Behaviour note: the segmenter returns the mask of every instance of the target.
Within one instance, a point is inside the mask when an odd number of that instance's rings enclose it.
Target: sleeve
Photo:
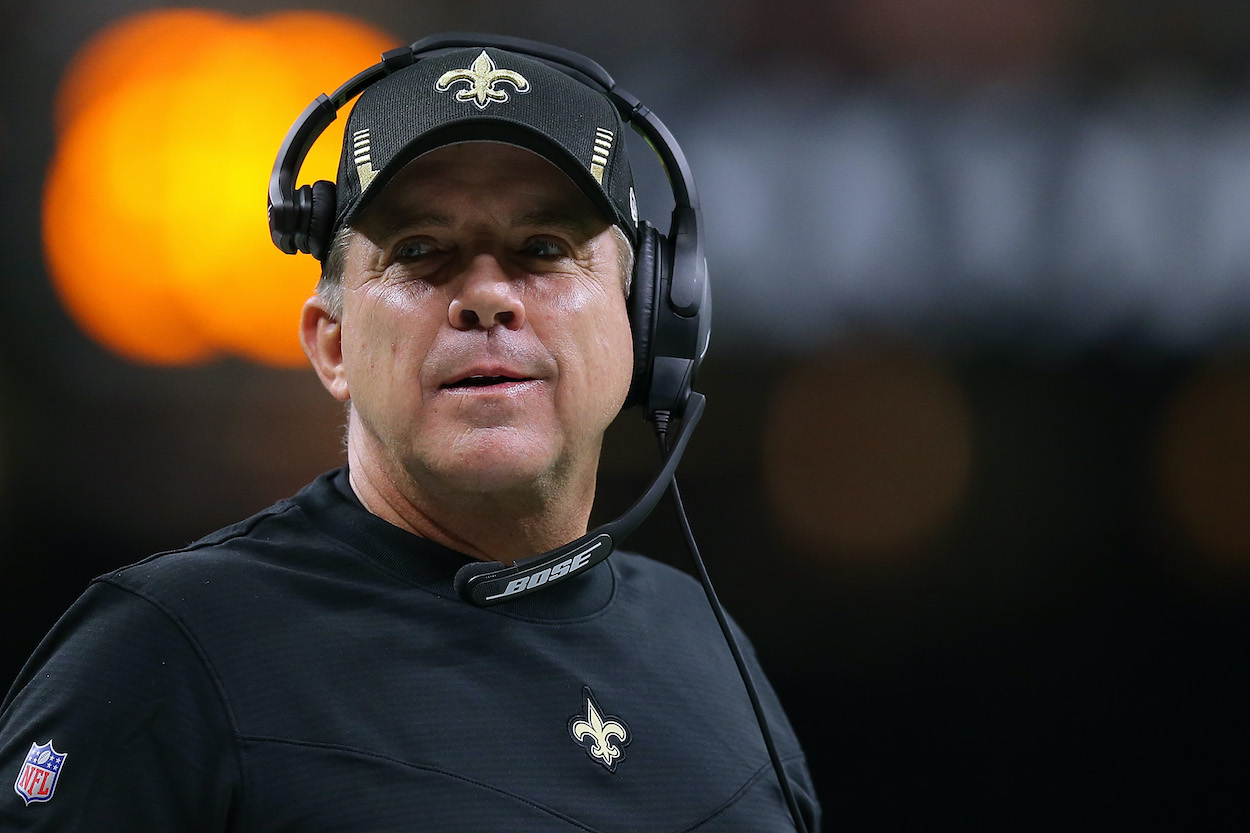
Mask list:
[[[227,707],[212,674],[186,631],[172,618],[147,599],[112,584],[96,583],[76,602],[41,643],[11,689],[0,713],[0,827],[5,831],[124,831],[128,833],[222,831],[230,824],[242,780]]]

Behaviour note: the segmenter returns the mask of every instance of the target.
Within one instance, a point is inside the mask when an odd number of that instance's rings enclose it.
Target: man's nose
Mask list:
[[[489,329],[497,324],[510,329],[518,329],[524,325],[525,312],[521,294],[522,283],[510,277],[493,255],[479,254],[469,263],[458,291],[449,304],[449,316],[451,325],[458,329],[471,329],[477,327]]]

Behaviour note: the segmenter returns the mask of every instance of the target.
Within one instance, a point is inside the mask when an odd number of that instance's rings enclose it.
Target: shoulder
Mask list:
[[[342,582],[359,578],[364,560],[346,552],[346,544],[324,533],[317,521],[318,511],[304,496],[307,490],[280,501],[246,519],[222,528],[186,546],[158,553],[96,578],[65,621],[116,632],[116,617],[138,621],[154,615],[164,620],[166,629],[178,634],[211,666],[234,654],[232,646],[254,642],[260,634],[276,631],[285,619],[306,615],[309,605],[330,596]]]
[[[214,815],[210,785],[236,783],[238,774],[233,742],[234,732],[229,706],[210,665],[188,632],[157,606],[117,587],[99,582],[90,586],[44,638],[15,681],[0,712],[0,772],[19,773],[30,750],[45,743],[65,760],[69,779],[59,786],[48,784],[40,801],[47,802],[55,786],[56,802],[39,808],[50,828],[108,830],[190,829],[179,821],[176,795],[183,795],[205,819]],[[0,801],[0,829],[18,829],[5,823],[32,823],[21,790]],[[117,797],[131,793],[140,774],[149,784],[142,801],[117,802]]]
[[[341,549],[339,544],[319,531],[310,514],[310,507],[315,507],[319,494],[330,488],[326,474],[292,497],[281,500],[250,517],[217,530],[183,547],[157,553],[137,562],[97,577],[94,583],[109,585],[142,597],[160,606],[208,594],[219,596],[230,589],[259,584],[272,584],[274,576],[297,565],[315,562],[315,553]]]
[[[728,657],[727,639],[720,617],[713,609],[711,598],[698,578],[677,568],[638,553],[617,551],[611,558],[617,579],[617,599],[632,618],[633,625],[666,635],[667,639],[702,647],[715,646],[715,652],[724,646]],[[753,642],[730,611],[723,606],[718,598],[717,605],[735,642],[753,667],[758,662]]]
[[[94,583],[102,583],[141,593],[181,588],[188,583],[220,574],[224,568],[235,571],[264,556],[266,552],[288,544],[293,540],[309,535],[311,531],[300,516],[300,510],[292,500],[283,500],[247,519],[220,529],[184,547],[156,553],[142,560],[99,576]]]
[[[707,592],[699,580],[689,573],[644,555],[627,551],[617,551],[611,559],[617,580],[617,597],[631,607],[644,610],[646,616],[687,627],[694,627],[698,632],[718,630],[716,619],[711,610]],[[747,639],[732,616],[726,611],[726,619],[740,640]]]
[[[37,648],[23,672],[26,676],[52,668],[58,669],[65,684],[71,679],[125,678],[147,662],[173,666],[187,662],[199,664],[202,658],[195,632],[202,622],[228,618],[238,592],[221,592],[231,585],[247,584],[262,562],[265,542],[287,537],[301,524],[291,516],[299,513],[292,501],[284,500],[241,522],[227,526],[187,546],[154,554],[140,561],[96,577],[63,614]]]
[[[629,551],[616,551],[611,559],[620,585],[627,589],[646,594],[658,594],[663,597],[703,596],[703,590],[698,580],[686,572],[642,554]]]
[[[163,552],[96,578],[67,610],[37,647],[6,699],[10,705],[25,691],[25,703],[93,702],[96,694],[105,695],[100,711],[120,720],[116,704],[152,703],[152,698],[137,697],[131,686],[149,686],[160,679],[159,690],[172,691],[176,680],[195,680],[203,693],[215,691],[220,675],[214,664],[222,653],[213,646],[246,644],[256,609],[265,610],[267,600],[287,594],[302,553],[324,544],[296,498],[280,501],[247,519],[223,528],[183,548]],[[306,546],[291,554],[291,542],[305,540]]]

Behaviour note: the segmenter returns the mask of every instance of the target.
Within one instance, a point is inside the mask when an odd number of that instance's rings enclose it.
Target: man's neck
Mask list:
[[[379,453],[373,444],[349,430],[348,455],[350,482],[354,492],[368,511],[398,527],[477,559],[507,563],[557,547],[581,536],[586,530],[594,495],[594,481],[577,491],[562,483],[503,493],[458,490],[446,484],[422,483],[395,460]]]

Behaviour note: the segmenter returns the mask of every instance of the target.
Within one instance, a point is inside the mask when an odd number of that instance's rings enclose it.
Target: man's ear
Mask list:
[[[300,339],[304,351],[324,386],[337,399],[344,402],[351,400],[344,369],[342,345],[342,324],[332,315],[321,296],[314,295],[305,302],[301,316]]]

